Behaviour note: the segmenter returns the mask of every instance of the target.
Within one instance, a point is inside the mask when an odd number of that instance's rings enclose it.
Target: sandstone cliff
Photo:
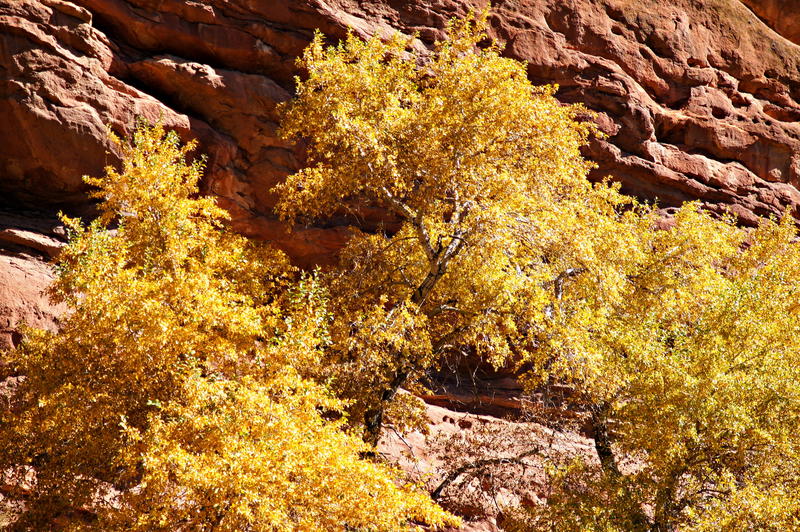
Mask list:
[[[270,186],[299,165],[297,154],[277,138],[276,104],[291,97],[295,59],[318,27],[334,41],[349,29],[361,34],[416,33],[422,47],[441,37],[444,23],[482,1],[307,0],[186,2],[182,0],[5,0],[0,6],[0,203],[16,208],[85,210],[87,202],[80,175],[101,173],[103,166],[116,160],[106,139],[106,123],[121,133],[129,130],[137,114],[151,120],[161,118],[188,138],[198,138],[209,159],[206,187],[230,209],[237,228],[248,235],[280,242],[300,263],[329,259],[346,236],[342,219],[287,235],[270,214]],[[800,39],[794,27],[800,10],[787,0],[513,0],[494,3],[493,35],[507,44],[507,55],[526,61],[531,79],[538,83],[559,83],[562,101],[581,102],[598,113],[596,120],[608,138],[594,141],[586,153],[598,163],[595,178],[611,175],[629,192],[667,207],[696,198],[714,209],[735,211],[744,223],[800,203],[800,124],[800,48],[790,39]]]

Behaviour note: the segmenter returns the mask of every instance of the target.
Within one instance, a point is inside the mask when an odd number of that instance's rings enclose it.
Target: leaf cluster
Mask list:
[[[693,203],[679,209],[670,230],[657,230],[658,211],[621,194],[615,185],[586,181],[589,165],[579,151],[595,129],[579,119],[586,109],[559,103],[554,96],[558,87],[533,87],[527,79],[525,65],[504,57],[498,44],[483,46],[487,12],[450,23],[447,40],[424,52],[404,38],[361,40],[351,35],[336,46],[325,47],[319,34],[299,62],[309,76],[297,82],[297,98],[285,106],[284,135],[306,142],[310,164],[278,186],[278,212],[287,220],[303,222],[364,201],[384,208],[398,224],[370,234],[355,231],[337,266],[320,277],[337,311],[333,316],[323,373],[350,403],[351,420],[365,428],[365,440],[376,443],[381,425],[389,420],[399,387],[418,391],[444,356],[467,356],[521,369],[529,391],[556,381],[574,389],[571,407],[588,415],[599,461],[571,461],[552,464],[549,504],[524,513],[523,526],[570,530],[797,528],[800,511],[795,490],[800,439],[795,435],[798,418],[797,297],[800,287],[799,252],[793,220],[767,221],[749,234],[727,218],[715,219]]]
[[[34,486],[15,525],[20,530],[47,530],[59,522],[70,529],[121,530],[325,530],[361,527],[384,530],[405,529],[413,519],[435,524],[456,522],[413,485],[405,484],[394,470],[360,458],[367,446],[343,428],[342,403],[325,387],[302,376],[320,360],[319,348],[327,342],[325,301],[312,276],[300,280],[281,253],[229,232],[224,226],[226,215],[211,198],[197,197],[202,161],[185,162],[192,144],[182,147],[175,133],[140,124],[130,144],[119,142],[124,162],[120,171],[109,168],[104,178],[86,180],[97,188],[101,215],[89,225],[65,217],[71,240],[60,256],[53,294],[70,308],[58,333],[30,331],[22,348],[12,354],[16,371],[25,377],[16,394],[14,409],[3,412],[0,427],[0,469],[35,473]]]
[[[351,35],[336,46],[325,47],[319,34],[300,60],[309,78],[297,81],[297,97],[284,108],[283,131],[287,138],[305,139],[310,164],[275,188],[280,195],[278,211],[287,220],[301,221],[321,217],[341,206],[366,201],[382,207],[399,222],[399,229],[368,234],[356,231],[342,255],[339,267],[323,276],[337,314],[332,321],[328,371],[352,404],[353,417],[380,418],[400,386],[414,389],[443,356],[471,352],[503,365],[533,347],[544,330],[554,293],[562,290],[564,272],[576,267],[607,278],[608,288],[622,282],[623,275],[604,261],[612,250],[625,248],[629,232],[618,227],[649,225],[650,218],[636,215],[638,207],[609,184],[591,185],[585,178],[592,165],[581,158],[580,149],[594,129],[592,123],[576,120],[586,109],[562,104],[553,97],[558,87],[535,87],[528,81],[524,64],[503,57],[499,45],[478,46],[485,36],[487,12],[450,23],[447,39],[425,54],[402,38],[361,40]],[[376,423],[367,418],[368,439],[374,439]]]

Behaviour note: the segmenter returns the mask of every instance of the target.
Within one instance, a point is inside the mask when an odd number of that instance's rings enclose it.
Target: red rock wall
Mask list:
[[[0,0],[0,202],[8,206],[80,210],[88,205],[80,175],[101,173],[104,165],[117,161],[105,137],[106,123],[119,132],[129,131],[137,114],[151,120],[159,117],[188,138],[197,137],[210,158],[206,189],[218,195],[233,215],[235,227],[248,235],[278,242],[302,264],[329,259],[346,237],[346,220],[335,218],[325,226],[286,233],[270,214],[270,186],[299,165],[295,153],[277,138],[276,104],[291,97],[295,58],[318,28],[335,40],[350,27],[360,35],[418,32],[421,47],[441,37],[445,22],[483,1],[429,0],[211,0],[200,2],[177,0]],[[527,61],[530,78],[537,83],[559,83],[561,100],[581,103],[598,112],[597,121],[609,137],[593,141],[586,154],[598,163],[594,178],[612,175],[629,192],[669,207],[696,198],[715,210],[731,209],[746,223],[800,203],[800,124],[800,47],[775,32],[762,19],[792,39],[790,17],[782,16],[791,0],[744,0],[759,16],[738,0],[497,0],[491,21],[493,35],[507,43],[507,55]]]
[[[741,0],[744,4],[751,8],[751,10],[769,26],[779,34],[785,38],[797,44],[800,44],[800,3],[795,0]]]
[[[24,325],[55,331],[60,317],[65,311],[64,305],[53,305],[45,292],[55,276],[47,261],[57,255],[63,245],[64,232],[57,220],[43,217],[41,213],[13,213],[0,208],[0,397],[4,396],[2,380],[7,376],[2,355],[3,350],[16,347],[21,338],[20,328]]]

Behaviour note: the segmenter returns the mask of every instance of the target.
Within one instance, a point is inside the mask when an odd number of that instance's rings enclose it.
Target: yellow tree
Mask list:
[[[327,364],[318,377],[331,378],[338,393],[353,401],[350,410],[363,421],[366,442],[375,444],[387,413],[397,425],[410,424],[407,394],[397,395],[400,386],[411,389],[442,356],[469,350],[497,364],[512,362],[531,369],[523,379],[530,389],[555,381],[574,387],[572,408],[588,413],[599,461],[553,465],[549,505],[526,514],[520,527],[566,530],[611,530],[735,529],[739,525],[796,529],[800,516],[797,495],[800,440],[795,434],[798,419],[797,296],[800,291],[800,256],[791,222],[767,222],[750,237],[727,220],[715,220],[691,204],[679,210],[673,230],[655,231],[656,213],[619,194],[614,187],[586,182],[587,164],[578,153],[593,127],[575,120],[584,110],[555,101],[553,87],[532,87],[523,64],[502,57],[496,43],[480,48],[487,14],[450,23],[447,39],[424,53],[404,39],[362,41],[352,36],[326,49],[319,34],[299,62],[309,76],[297,82],[297,97],[285,107],[284,132],[288,138],[304,139],[310,164],[278,187],[280,215],[293,222],[320,218],[367,200],[392,214],[386,229],[367,235],[356,230],[337,267],[323,275],[333,310]]]
[[[484,442],[473,438],[479,460],[462,462],[434,493],[449,488],[458,501],[459,477],[496,464],[523,463],[524,458],[537,453],[546,460],[549,483],[544,494],[548,504],[506,512],[505,528],[512,531],[531,530],[577,531],[594,530],[641,531],[705,530],[796,530],[800,525],[800,436],[795,429],[800,421],[800,328],[798,324],[800,285],[800,248],[795,221],[788,215],[779,223],[767,219],[752,233],[739,229],[729,220],[716,220],[691,203],[677,211],[672,229],[658,232],[649,227],[632,232],[628,252],[608,257],[626,280],[621,290],[606,290],[605,279],[580,274],[551,305],[548,335],[541,335],[536,348],[523,354],[529,371],[522,376],[529,389],[540,390],[549,383],[570,384],[571,391],[564,399],[565,413],[585,415],[595,441],[596,457],[554,455],[533,444],[527,451],[517,431]],[[513,436],[520,455],[509,455],[507,450],[486,448],[493,441],[506,441]],[[581,285],[581,297],[572,296]]]
[[[312,278],[293,285],[293,272],[281,254],[224,230],[225,213],[209,198],[197,197],[201,163],[186,164],[184,155],[193,146],[180,147],[176,134],[140,125],[130,145],[118,142],[125,157],[121,173],[109,168],[105,178],[86,180],[98,188],[101,216],[88,226],[66,218],[71,240],[60,256],[53,295],[70,308],[58,333],[30,331],[24,346],[11,354],[14,367],[24,377],[10,410],[3,410],[0,428],[0,468],[8,473],[35,474],[35,483],[15,527],[22,530],[48,530],[56,519],[69,529],[128,530],[266,530],[403,529],[414,519],[435,525],[454,521],[413,486],[402,484],[392,470],[359,458],[365,447],[359,438],[344,431],[341,406],[324,387],[302,378],[297,368],[314,367],[319,361],[318,347],[326,342],[324,302]],[[80,519],[88,511],[95,517]]]
[[[616,226],[648,224],[631,206],[612,186],[588,184],[586,176],[589,166],[579,151],[594,127],[576,120],[583,108],[562,105],[553,97],[556,87],[532,87],[523,64],[503,57],[497,43],[480,49],[487,13],[449,24],[447,38],[428,55],[398,36],[384,43],[375,37],[365,42],[351,35],[336,47],[324,47],[319,34],[299,61],[309,77],[297,81],[297,95],[284,111],[283,131],[287,138],[305,139],[310,165],[278,185],[280,215],[292,221],[321,218],[350,203],[366,200],[387,210],[400,229],[367,234],[356,231],[342,254],[340,266],[325,277],[336,313],[331,329],[332,374],[341,394],[356,401],[351,410],[364,418],[365,440],[376,444],[387,406],[398,424],[407,421],[407,409],[395,408],[398,387],[413,388],[421,376],[445,354],[468,348],[498,363],[532,347],[543,330],[551,300],[560,295],[569,279],[591,268],[593,275],[616,277],[617,272],[597,258],[625,248],[626,233]]]
[[[800,419],[800,304],[800,249],[794,220],[788,215],[779,223],[766,219],[751,235],[725,221],[716,221],[690,204],[678,212],[673,229],[640,234],[642,254],[626,265],[628,286],[614,297],[599,286],[587,298],[560,306],[552,341],[531,358],[539,378],[571,379],[577,391],[572,407],[580,406],[591,411],[600,464],[580,461],[554,468],[549,505],[530,512],[523,528],[558,530],[793,530],[800,527],[800,436],[796,430]],[[574,322],[571,317],[589,311],[597,316],[590,327]]]

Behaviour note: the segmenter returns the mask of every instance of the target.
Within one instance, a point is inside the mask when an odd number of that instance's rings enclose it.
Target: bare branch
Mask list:
[[[421,211],[415,212],[412,209],[392,195],[386,187],[382,187],[381,189],[390,206],[394,212],[412,224],[416,231],[425,253],[429,261],[433,262],[436,258],[431,244],[429,235],[423,220]]]
[[[460,476],[469,471],[482,468],[487,466],[509,464],[526,465],[523,459],[533,455],[538,454],[541,450],[537,449],[530,450],[513,457],[504,457],[488,459],[483,459],[468,463],[461,466],[450,473],[445,478],[431,494],[432,500],[437,500],[441,495],[442,491],[459,478]]]

